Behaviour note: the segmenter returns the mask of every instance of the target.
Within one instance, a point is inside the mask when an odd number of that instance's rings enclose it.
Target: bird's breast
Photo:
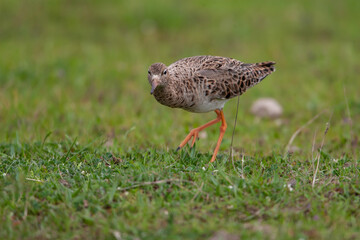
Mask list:
[[[203,80],[192,76],[178,75],[177,76],[170,74],[172,75],[167,84],[167,85],[154,91],[154,96],[157,101],[163,105],[173,108],[181,108],[188,111],[193,112],[199,113],[212,111],[218,109],[222,109],[224,105],[228,99],[211,99],[209,95],[205,93],[207,92],[206,86]]]
[[[192,105],[192,106],[188,108],[183,108],[186,110],[192,112],[199,113],[203,113],[213,111],[219,109],[223,109],[225,104],[228,100],[222,99],[216,99],[212,100],[204,99],[199,99],[199,100]]]

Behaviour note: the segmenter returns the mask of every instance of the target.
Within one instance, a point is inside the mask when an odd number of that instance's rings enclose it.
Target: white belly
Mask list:
[[[204,100],[198,102],[190,109],[184,109],[191,112],[199,113],[203,113],[213,111],[217,109],[223,109],[223,108],[225,104],[229,99],[221,99],[217,100],[217,99],[210,101],[208,101],[204,99]]]

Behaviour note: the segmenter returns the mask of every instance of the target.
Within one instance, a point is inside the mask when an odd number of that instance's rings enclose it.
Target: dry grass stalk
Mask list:
[[[316,128],[313,139],[312,146],[312,168],[313,172],[315,170],[314,161],[314,157],[315,145],[316,137],[318,129]]]
[[[123,188],[118,188],[119,191],[123,191],[140,187],[148,185],[155,185],[167,183],[174,182],[185,182],[190,183],[196,186],[196,184],[194,182],[186,180],[178,179],[164,179],[166,180],[161,180],[149,182],[144,182],[127,187]]]
[[[237,172],[235,167],[233,153],[233,143],[234,137],[236,126],[238,114],[239,104],[240,96],[238,96],[236,112],[236,116],[235,117],[233,130],[232,135],[230,150],[230,157],[232,162],[232,166],[233,166],[235,172]],[[243,157],[243,154],[242,155]],[[243,173],[242,174],[243,176]]]
[[[284,156],[286,156],[288,154],[289,150],[290,147],[296,137],[302,130],[313,122],[321,115],[325,112],[323,111],[319,113],[311,119],[305,124],[304,125],[297,129],[291,137],[285,149]]]
[[[237,120],[238,114],[239,104],[240,96],[238,96],[237,106],[236,110],[236,114],[234,122],[233,132],[232,133],[232,137],[230,151],[230,157],[232,160],[233,165],[234,167],[233,154],[233,142],[235,131]]]
[[[326,127],[322,140],[321,145],[320,147],[316,158],[317,162],[316,168],[314,174],[312,183],[312,187],[316,186],[315,185],[316,177],[318,171],[320,160],[321,152],[324,144],[325,138],[326,135],[330,127],[330,121],[332,116],[331,114],[331,118],[330,116],[329,122],[326,123]]]

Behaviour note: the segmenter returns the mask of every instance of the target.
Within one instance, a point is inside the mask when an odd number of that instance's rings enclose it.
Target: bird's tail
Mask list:
[[[264,78],[270,74],[275,71],[275,62],[269,61],[265,62],[264,62],[252,64],[244,64],[245,68],[243,71],[242,82],[239,86],[241,94],[242,93],[246,91],[246,89],[250,88],[261,82]]]
[[[275,62],[269,61],[266,62],[256,63],[254,67],[256,68],[260,68],[257,70],[259,70],[269,74],[275,71],[275,66],[274,68]]]
[[[264,78],[270,74],[275,71],[275,62],[269,61],[266,62],[256,63],[251,66],[250,69],[252,70],[250,70],[252,77],[253,77],[251,86],[255,85],[262,81]]]

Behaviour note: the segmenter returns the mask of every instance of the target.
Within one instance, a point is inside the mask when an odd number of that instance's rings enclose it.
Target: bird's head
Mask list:
[[[162,63],[154,63],[149,67],[148,74],[148,80],[151,86],[151,94],[153,94],[155,90],[165,86],[165,85],[167,81],[168,74],[166,65]]]

